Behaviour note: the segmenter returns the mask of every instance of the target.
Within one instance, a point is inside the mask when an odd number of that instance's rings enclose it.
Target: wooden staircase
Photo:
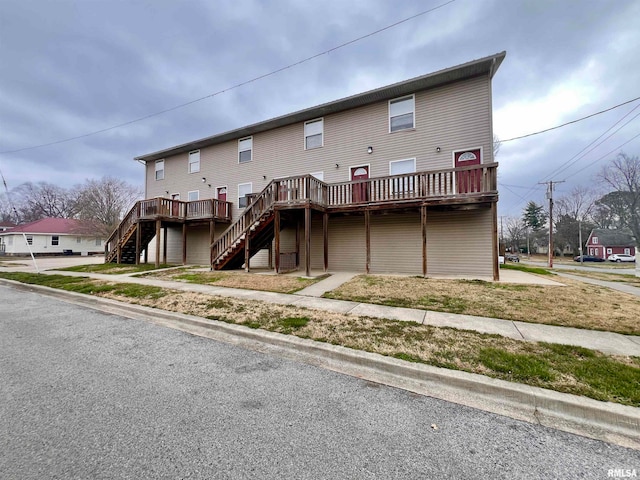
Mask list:
[[[260,250],[266,248],[273,239],[274,235],[273,225],[275,216],[274,207],[276,196],[280,182],[272,181],[256,196],[237,220],[211,245],[212,253],[212,269],[219,270],[240,268],[246,261],[247,240],[249,243],[248,254],[250,258]]]
[[[129,229],[119,243],[121,251],[120,263],[127,264],[136,264],[136,231],[140,228],[141,240],[140,250],[145,250],[152,239],[153,239],[156,233],[154,222],[141,222],[132,224]],[[110,251],[105,259],[105,263],[117,263],[118,244],[116,247]]]

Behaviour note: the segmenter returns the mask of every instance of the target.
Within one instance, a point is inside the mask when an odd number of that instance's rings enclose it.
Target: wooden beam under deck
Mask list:
[[[427,277],[427,207],[422,205],[421,210],[421,219],[422,241],[422,267],[423,277]]]
[[[311,245],[311,208],[306,206],[305,211],[305,273],[308,278],[310,275]]]
[[[155,267],[159,269],[160,263],[160,254],[161,232],[161,222],[160,220],[156,220],[156,236],[155,234],[156,242],[155,263]]]
[[[274,214],[274,232],[275,266],[275,272],[279,274],[280,268],[280,213],[279,209],[275,209]]]

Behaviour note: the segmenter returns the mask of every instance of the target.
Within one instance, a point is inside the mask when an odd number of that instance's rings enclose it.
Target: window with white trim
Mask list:
[[[629,255],[631,254],[631,252],[630,248],[624,248],[624,254]]]
[[[599,243],[598,241],[598,237],[593,237],[592,239],[592,243],[594,244],[598,244]]]
[[[188,172],[191,173],[196,173],[200,171],[200,152],[201,151],[197,150],[195,151],[189,152],[188,167]]]
[[[195,191],[189,191],[188,194],[188,202],[200,200],[199,199],[199,190]]]
[[[415,98],[412,94],[411,96],[389,101],[389,131],[393,132],[401,130],[414,128],[415,124],[414,118],[415,114]]]
[[[52,246],[58,246],[59,244],[59,236],[52,236],[51,243]]]
[[[155,180],[163,180],[164,178],[164,160],[157,160],[155,163]]]
[[[612,248],[607,248],[607,254],[612,254]]]
[[[252,162],[252,137],[247,137],[242,139],[238,140],[238,162],[242,163]]]
[[[248,205],[248,201],[247,196],[252,193],[252,182],[248,183],[238,184],[238,205],[240,208],[244,208]]]
[[[309,121],[304,123],[305,146],[305,150],[309,149],[318,148],[323,146],[323,118]]]
[[[416,158],[408,159],[392,161],[389,162],[389,175],[391,176],[414,173],[416,172]],[[391,185],[391,192],[398,195],[410,193],[414,191],[415,183],[415,176],[408,176],[406,177],[394,178],[390,179]]]

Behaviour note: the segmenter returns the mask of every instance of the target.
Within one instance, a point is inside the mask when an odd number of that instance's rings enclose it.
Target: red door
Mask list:
[[[456,172],[457,194],[473,193],[481,192],[481,183],[482,169],[478,168],[479,169],[467,170],[460,172]],[[469,167],[481,164],[481,153],[480,149],[473,149],[460,151],[454,153],[454,167]]]
[[[179,202],[180,198],[180,194],[172,194],[171,199],[172,197],[172,216],[177,217],[179,216],[180,210],[180,206]]]
[[[225,187],[218,187],[217,190],[217,200],[222,201],[226,202],[227,196],[227,188]],[[217,203],[217,207],[218,211],[216,212],[218,217],[226,218],[226,204]]]
[[[352,202],[355,203],[369,202],[369,182],[353,183],[352,190]],[[352,181],[363,180],[369,179],[369,166],[361,166],[359,167],[352,167],[350,172]]]

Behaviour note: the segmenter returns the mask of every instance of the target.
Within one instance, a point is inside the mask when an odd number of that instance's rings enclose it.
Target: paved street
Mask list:
[[[134,478],[276,478],[607,478],[608,469],[640,469],[640,452],[614,446],[360,380],[309,366],[137,321],[100,313],[43,296],[0,286],[0,477],[6,479],[89,478],[93,479]]]

